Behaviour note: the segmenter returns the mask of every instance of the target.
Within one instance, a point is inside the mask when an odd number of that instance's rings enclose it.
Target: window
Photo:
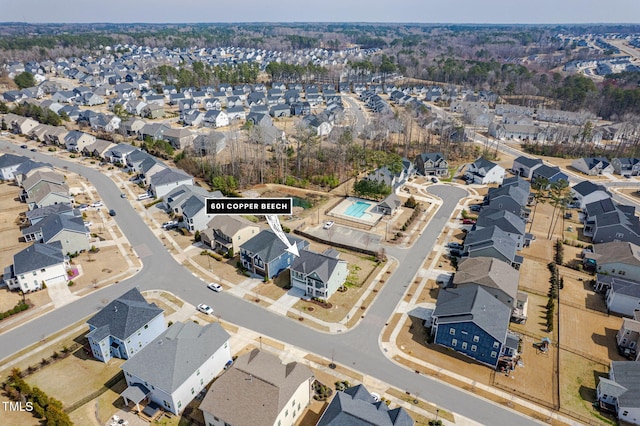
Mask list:
[[[293,400],[292,403],[292,407],[295,407],[295,400]]]
[[[627,416],[628,415],[628,411],[623,411],[622,416]]]
[[[496,358],[497,354],[497,353],[496,351],[492,351],[491,354],[491,358]]]
[[[200,375],[200,370],[198,369],[196,373],[198,374],[196,375]]]
[[[45,269],[44,268],[39,271],[41,272],[45,272]]]
[[[493,344],[493,348],[496,348],[496,350],[499,346],[499,342],[495,341]]]
[[[195,392],[195,391],[193,387],[192,386],[191,390],[192,396]]]
[[[450,328],[449,333],[451,335],[455,335],[455,330],[454,328]]]
[[[473,338],[473,341],[477,343],[478,341],[479,343],[479,336],[475,335]]]
[[[36,276],[37,274],[37,272],[35,271],[33,271],[33,276]]]
[[[147,328],[149,327],[147,323],[144,327],[144,329],[149,329]]]
[[[452,339],[452,343],[451,341],[452,346],[457,346],[457,339]]]
[[[297,410],[300,411],[301,407],[301,406],[298,402]]]
[[[462,349],[465,350],[467,349],[467,342],[463,342],[462,345]]]
[[[288,408],[285,412],[285,417],[287,417],[289,412],[288,413]]]
[[[472,352],[476,352],[477,350],[477,346],[475,345],[471,345],[471,350]]]
[[[178,401],[177,407],[180,408],[182,404],[181,405],[181,401]]]

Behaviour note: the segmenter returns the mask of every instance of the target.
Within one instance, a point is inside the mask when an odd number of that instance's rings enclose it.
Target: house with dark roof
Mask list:
[[[36,243],[15,254],[13,258],[13,265],[4,271],[4,280],[10,290],[19,290],[25,293],[42,289],[44,284],[49,285],[67,281],[67,271],[70,267],[69,260],[65,255],[62,249],[60,242],[55,242],[48,244]]]
[[[615,173],[619,175],[626,176],[636,176],[640,174],[640,158],[630,157],[619,157],[612,159],[611,164]]]
[[[559,167],[555,166],[550,166],[543,164],[534,169],[532,173],[531,180],[533,182],[537,179],[542,178],[546,179],[550,184],[562,180],[569,181],[567,174],[561,171]]]
[[[80,153],[86,146],[91,144],[96,141],[96,137],[90,134],[81,131],[77,131],[73,130],[68,133],[64,138],[64,143],[67,150],[71,152],[75,152]]]
[[[396,193],[393,192],[387,196],[373,208],[375,211],[384,215],[391,215],[395,214],[402,204],[402,202]]]
[[[490,161],[480,157],[474,162],[467,165],[467,169],[464,175],[466,180],[471,183],[480,184],[496,183],[501,184],[503,180],[505,172],[504,168]]]
[[[495,258],[485,257],[477,257],[473,258],[464,258],[459,262],[458,269],[455,273],[453,279],[453,286],[457,288],[461,286],[473,284],[481,285],[491,294],[506,305],[512,308],[516,307],[518,291],[519,276],[519,272],[513,268],[507,263]]]
[[[316,297],[327,300],[343,285],[347,278],[348,274],[347,262],[340,259],[331,252],[319,253],[308,250],[302,250],[289,269],[291,286],[304,291],[306,296],[311,297]]]
[[[636,310],[640,308],[640,282],[633,281],[620,276],[607,275],[598,273],[596,276],[596,286],[603,288],[607,288],[605,299],[608,311],[613,312],[627,316],[633,317]]]
[[[586,237],[591,237],[593,243],[605,243],[617,241],[625,241],[640,245],[640,220],[635,214],[635,208],[632,206],[616,204],[609,197],[601,200],[587,204],[584,210],[585,214],[583,232]]]
[[[121,365],[128,386],[121,394],[127,406],[130,402],[137,404],[144,400],[155,403],[163,409],[175,414],[181,413],[186,407],[224,368],[231,359],[231,353],[229,343],[230,335],[216,322],[201,326],[192,321],[184,322],[176,322],[139,351],[136,355]]]
[[[464,252],[466,256],[473,257],[492,257],[504,261],[516,269],[519,269],[523,261],[522,256],[517,255],[516,241],[496,225],[492,225],[481,229],[473,229],[467,233],[464,243]]]
[[[364,385],[358,385],[348,388],[343,391],[338,391],[316,424],[318,426],[370,425],[381,426],[413,426],[415,423],[408,413],[401,407],[389,409],[387,404],[369,392]]]
[[[436,303],[436,307],[432,314],[431,334],[434,339],[434,343],[450,348],[481,363],[495,368],[502,357],[514,357],[517,353],[519,338],[509,331],[508,327],[511,315],[511,308],[498,299],[481,285],[466,285],[455,288],[445,288],[440,290]]]
[[[104,160],[112,163],[122,165],[126,165],[129,154],[134,152],[138,152],[140,150],[133,146],[125,143],[120,143],[108,149],[103,155]]]
[[[415,166],[416,172],[424,176],[432,176],[445,177],[449,176],[449,165],[442,153],[437,152],[435,153],[423,153],[418,155],[415,160]]]
[[[284,270],[289,268],[296,258],[291,252],[286,251],[287,247],[276,235],[272,230],[264,230],[240,246],[240,259],[243,266],[252,273],[264,276],[271,279]],[[287,238],[291,244],[297,245],[299,252],[310,245],[307,241],[287,234]]]
[[[54,214],[66,215],[72,217],[77,216],[77,217],[81,216],[79,209],[74,209],[71,204],[65,203],[60,203],[32,210],[26,212],[26,217],[28,221],[30,226],[37,224],[39,222],[48,216]]]
[[[184,198],[184,199],[177,207],[180,211],[182,215],[182,225],[191,232],[202,231],[206,229],[207,225],[214,216],[215,215],[206,212],[206,198],[218,198],[222,197],[222,193],[219,190],[214,192],[208,192],[204,195],[200,194],[192,194]]]
[[[133,288],[108,304],[86,322],[90,327],[87,337],[94,358],[106,363],[112,358],[129,359],[137,353],[166,329],[163,310],[154,304],[146,301],[137,288]]]
[[[482,209],[474,226],[474,229],[480,229],[495,225],[513,238],[516,243],[516,249],[519,250],[529,245],[533,236],[526,233],[526,223],[523,218],[507,210],[500,210],[489,207]]]
[[[570,165],[577,170],[590,176],[595,176],[600,175],[604,173],[611,173],[615,170],[612,165],[607,158],[603,157],[587,157],[574,160]]]
[[[528,205],[530,198],[530,192],[528,191],[526,186],[514,185],[503,185],[497,188],[489,188],[488,192],[484,199],[484,205],[483,209],[492,209],[508,211],[515,215],[526,219],[530,213],[530,209],[526,207]]]
[[[618,351],[620,354],[631,360],[640,361],[640,310],[636,309],[632,318],[623,318],[623,322],[616,335],[616,340]]]
[[[254,236],[258,234],[260,230],[258,226],[246,219],[240,216],[228,215],[215,215],[208,223],[206,229],[201,232],[201,241],[206,245],[217,251],[236,254],[240,252],[240,245],[249,240]]]
[[[580,209],[584,209],[587,204],[612,197],[610,193],[602,184],[595,184],[589,180],[585,180],[575,185],[570,189],[574,204],[576,204]]]
[[[193,177],[181,171],[168,168],[166,168],[152,175],[150,179],[150,190],[157,198],[162,198],[171,191],[171,189],[175,188],[181,185],[193,185],[194,183]]]
[[[65,214],[56,214],[55,213],[47,216],[33,225],[22,230],[22,235],[26,242],[34,242],[50,243],[56,241],[61,243],[63,252],[68,254],[79,253],[89,249],[89,231],[85,225],[82,217]]]
[[[237,358],[233,365],[227,370],[212,384],[199,407],[204,416],[205,424],[214,426],[237,425],[268,426],[292,426],[299,422],[311,399],[312,393],[311,385],[314,379],[313,372],[306,366],[297,362],[283,363],[275,356],[254,348],[252,351]]]
[[[513,165],[511,170],[515,174],[524,178],[531,179],[534,170],[544,164],[540,158],[533,158],[524,156],[520,156],[514,159]]]
[[[597,272],[605,276],[620,276],[627,280],[640,282],[640,246],[630,242],[620,241],[607,242],[609,243],[594,244],[593,248],[593,252],[588,258],[593,260],[595,264]],[[596,285],[596,291],[602,290],[603,286]]]
[[[618,419],[628,424],[640,425],[640,362],[618,361],[612,361],[609,372],[609,378],[600,377],[597,389],[597,399],[602,409],[615,413]]]
[[[18,169],[21,164],[28,160],[28,157],[20,156],[7,153],[0,156],[0,180],[6,181],[7,180],[14,180],[15,176],[14,174]]]

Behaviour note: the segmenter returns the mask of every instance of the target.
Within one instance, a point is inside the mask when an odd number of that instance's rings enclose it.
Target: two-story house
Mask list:
[[[137,288],[133,288],[108,304],[95,315],[87,321],[89,328],[87,338],[94,357],[103,362],[107,362],[112,358],[129,359],[137,353],[165,330],[166,326],[162,309],[152,303],[147,302]]]
[[[597,389],[597,398],[601,408],[616,414],[618,419],[626,423],[631,424],[640,425],[640,362],[618,361],[612,361],[609,373],[609,378],[600,377]]]
[[[603,185],[595,184],[591,181],[585,180],[571,187],[570,191],[574,202],[580,209],[584,209],[587,204],[611,197],[611,195],[607,189]]]
[[[449,165],[442,153],[437,152],[435,153],[423,153],[417,156],[415,160],[415,164],[416,172],[424,176],[432,176],[445,177],[449,176]]]
[[[501,184],[503,180],[505,172],[504,168],[492,162],[481,157],[474,162],[467,165],[467,169],[464,176],[468,182],[478,184],[485,184],[496,183]]]
[[[534,171],[537,167],[543,166],[543,161],[538,158],[533,158],[524,156],[520,156],[513,160],[512,172],[524,178],[531,179]]]
[[[27,243],[33,241],[47,243],[58,241],[61,243],[63,252],[67,254],[79,253],[89,249],[89,232],[84,222],[82,217],[66,214],[56,214],[55,213],[47,216],[36,223],[22,230],[23,237]]]
[[[205,424],[212,426],[245,425],[292,426],[299,422],[302,414],[311,401],[312,391],[311,385],[314,379],[313,372],[303,364],[294,361],[284,365],[276,356],[254,348],[252,351],[237,358],[233,365],[212,384],[199,407],[204,416]]]
[[[194,183],[193,177],[181,171],[168,168],[162,169],[164,170],[159,171],[151,176],[149,190],[158,198],[162,198],[173,189],[181,185],[193,185]]]
[[[229,343],[230,335],[217,323],[207,323],[204,327],[188,320],[188,322],[176,322],[139,351],[136,355],[121,365],[128,387],[121,394],[127,406],[130,402],[138,404],[145,399],[156,404],[165,410],[175,414],[181,413],[192,400],[220,373],[231,359],[231,353]]]
[[[228,215],[215,215],[209,222],[206,229],[201,233],[202,242],[217,251],[228,253],[232,255],[236,254],[240,252],[240,245],[254,237],[259,233],[260,228],[252,222],[240,216]]]
[[[619,276],[630,281],[640,282],[640,246],[633,243],[622,241],[615,241],[607,243],[594,244],[592,257],[595,261],[597,272],[604,275]],[[600,290],[603,288],[598,288],[595,290]]]
[[[464,242],[464,251],[467,256],[472,257],[492,257],[504,261],[516,269],[520,269],[524,257],[517,255],[516,241],[496,225],[492,225],[481,229],[477,229],[469,231]]]
[[[19,290],[25,293],[42,289],[44,284],[48,286],[62,282],[66,282],[68,278],[67,271],[70,267],[69,260],[62,251],[62,247],[59,241],[48,244],[40,243],[35,243],[15,254],[13,258],[13,265],[5,270],[4,276],[4,280],[10,290]]]
[[[306,296],[324,299],[328,299],[345,283],[348,273],[347,262],[338,258],[339,252],[330,249],[323,253],[319,253],[308,250],[304,250],[300,251],[300,257],[297,257],[290,268],[290,278],[291,286],[303,290]]]
[[[633,318],[623,318],[623,322],[621,327],[616,334],[616,341],[619,353],[631,360],[640,361],[640,310],[635,310],[634,313]]]
[[[480,229],[495,225],[512,237],[516,243],[516,249],[520,250],[530,244],[533,235],[527,234],[525,229],[526,223],[523,218],[507,210],[501,210],[488,207],[482,210],[474,226],[475,229]]]
[[[296,258],[292,253],[286,250],[287,246],[270,230],[264,230],[240,246],[240,259],[243,266],[252,273],[264,276],[271,279],[284,270],[289,268]],[[307,241],[287,234],[289,242],[297,245],[299,252],[309,245]]]
[[[620,157],[616,158],[613,158],[611,163],[614,171],[616,174],[624,176],[636,176],[640,174],[640,158],[630,157]]]
[[[595,176],[600,175],[604,173],[612,173],[614,169],[612,165],[607,158],[601,157],[586,157],[574,160],[571,164],[572,167],[581,172],[590,176]]]

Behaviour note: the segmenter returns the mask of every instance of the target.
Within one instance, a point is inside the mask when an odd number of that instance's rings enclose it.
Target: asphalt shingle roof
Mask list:
[[[180,386],[218,350],[230,339],[229,335],[217,322],[201,326],[193,322],[189,321],[184,323],[180,322],[175,323],[138,352],[136,356],[126,361],[120,368],[125,371],[164,391],[172,393]]]
[[[327,283],[329,280],[340,260],[322,253],[319,253],[307,250],[300,250],[300,257],[297,257],[289,269],[306,274],[307,275],[315,272],[323,283]]]
[[[86,322],[92,326],[103,331],[96,333],[91,337],[102,340],[95,335],[100,334],[104,337],[111,335],[123,341],[158,315],[162,314],[163,310],[154,304],[146,301],[137,288],[133,288],[107,305],[89,320]]]
[[[22,250],[14,255],[14,274],[18,275],[59,264],[64,262],[65,257],[62,251],[62,247],[61,242],[57,241],[50,244],[36,243]]]
[[[612,361],[611,366],[610,375],[618,385],[624,386],[627,390],[618,397],[618,404],[620,407],[631,408],[631,407],[638,408],[640,407],[640,362],[618,361]]]
[[[240,246],[241,250],[246,250],[259,256],[265,263],[269,263],[283,254],[287,248],[283,242],[270,230],[262,230],[259,234],[249,240]],[[306,242],[298,237],[287,235],[289,242],[298,245],[299,249],[301,247],[300,243]]]

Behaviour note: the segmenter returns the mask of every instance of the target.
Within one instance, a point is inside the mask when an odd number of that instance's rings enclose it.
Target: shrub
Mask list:
[[[68,286],[70,287],[74,285],[75,284],[73,280],[71,280],[68,282]]]

